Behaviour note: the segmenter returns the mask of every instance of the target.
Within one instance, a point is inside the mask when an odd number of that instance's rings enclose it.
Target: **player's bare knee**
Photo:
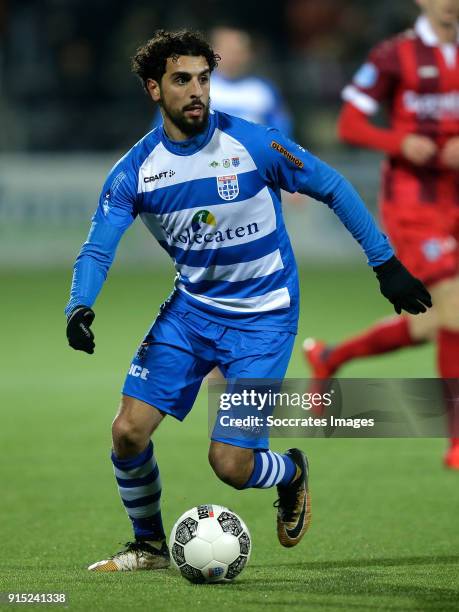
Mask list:
[[[237,462],[229,458],[223,458],[219,460],[215,460],[210,462],[214,472],[220,480],[237,489],[242,489],[247,479],[241,477]]]
[[[237,449],[235,453],[231,447],[226,445],[217,446],[212,445],[209,450],[209,462],[214,472],[220,480],[237,489],[242,489],[250,476],[252,463],[252,452],[248,449]],[[244,452],[237,452],[239,450]]]
[[[112,438],[115,451],[119,457],[125,456],[129,456],[137,454],[143,450],[148,442],[148,436],[145,431],[141,430],[138,425],[119,413],[115,418],[112,424]]]
[[[112,424],[112,431],[113,445],[116,453],[120,458],[134,456],[144,450],[153,432],[159,425],[164,417],[164,414],[152,406],[140,400],[127,396],[123,395],[118,412]]]

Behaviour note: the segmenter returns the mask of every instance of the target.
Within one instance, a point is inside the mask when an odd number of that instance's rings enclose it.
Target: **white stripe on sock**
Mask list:
[[[147,518],[157,513],[160,509],[160,499],[159,501],[147,505],[134,508],[126,508],[128,515],[133,518]]]
[[[261,454],[262,464],[262,470],[259,478],[256,484],[257,485],[262,481],[266,474],[268,468],[269,462],[268,463],[267,453],[263,452],[259,454]]]
[[[268,479],[264,485],[263,484],[263,488],[269,488],[273,485],[279,471],[280,467],[279,463],[280,463],[276,453],[269,451],[270,454],[272,459],[273,464],[272,467],[272,471]]]
[[[137,487],[130,488],[118,487],[121,496],[123,500],[130,501],[143,497],[153,495],[158,492],[161,488],[161,482],[159,476],[154,482],[148,485]]]
[[[156,465],[156,460],[154,456],[144,464],[138,467],[134,468],[130,470],[122,470],[114,466],[115,476],[122,479],[131,479],[140,478],[144,477],[148,475],[155,469]]]
[[[285,468],[286,470],[285,464],[285,460],[280,456],[279,455],[280,466],[280,470],[278,474],[278,476],[275,483],[276,485],[281,481],[285,474]]]

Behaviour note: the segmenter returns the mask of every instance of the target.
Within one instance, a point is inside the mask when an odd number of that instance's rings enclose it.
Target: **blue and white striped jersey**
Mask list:
[[[281,189],[307,194],[325,202],[333,209],[364,249],[371,265],[381,264],[392,256],[393,252],[385,236],[380,232],[356,192],[341,175],[274,129],[264,127],[216,111],[210,113],[207,131],[183,142],[172,142],[161,127],[147,134],[113,168],[104,186],[89,235],[76,261],[70,300],[66,309],[67,314],[78,304],[92,306],[101,288],[122,234],[138,215],[173,260],[177,273],[173,299],[203,316],[232,327],[259,329],[279,329],[296,331],[299,302],[298,277],[293,253],[283,220],[280,195]]]

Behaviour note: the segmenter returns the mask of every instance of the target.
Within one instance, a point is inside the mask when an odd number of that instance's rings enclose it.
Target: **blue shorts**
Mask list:
[[[295,334],[288,332],[237,329],[218,324],[188,311],[175,311],[165,309],[160,313],[138,350],[131,364],[123,389],[123,394],[141,400],[182,421],[192,408],[204,377],[217,365],[226,379],[260,379],[267,378],[283,380],[293,348]],[[268,448],[269,444],[266,438],[250,441],[242,438],[212,438],[236,446],[251,448]]]

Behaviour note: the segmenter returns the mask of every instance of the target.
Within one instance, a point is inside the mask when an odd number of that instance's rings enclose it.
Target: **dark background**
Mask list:
[[[296,138],[309,146],[322,148],[335,145],[334,126],[341,89],[374,42],[410,25],[416,14],[416,3],[397,0],[295,0],[251,2],[241,0],[157,1],[83,0],[0,0],[0,151],[93,151],[124,150],[148,131],[153,109],[130,70],[130,58],[138,46],[152,35],[155,29],[189,27],[207,31],[215,25],[235,25],[250,31],[256,52],[254,71],[275,81],[280,87],[294,116]]]

